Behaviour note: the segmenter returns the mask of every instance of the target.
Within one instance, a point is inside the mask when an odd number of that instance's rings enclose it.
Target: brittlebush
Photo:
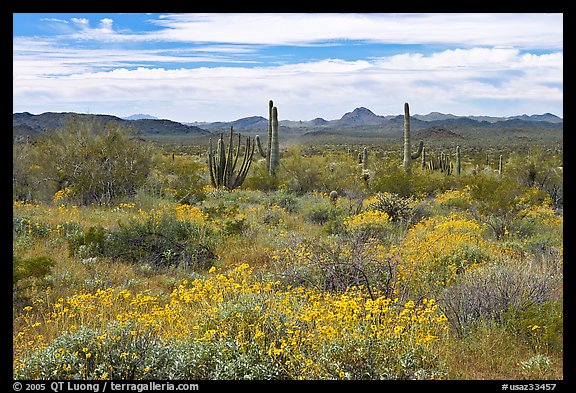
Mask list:
[[[24,311],[25,327],[14,333],[14,368],[16,376],[22,378],[43,378],[47,376],[101,378],[120,377],[128,359],[134,370],[133,376],[151,378],[167,375],[160,369],[151,371],[150,364],[159,364],[152,358],[158,351],[144,349],[150,347],[168,347],[181,348],[184,342],[188,348],[229,348],[213,354],[219,363],[250,359],[249,368],[274,370],[276,378],[306,379],[415,378],[440,378],[444,371],[437,351],[446,335],[447,321],[432,299],[425,299],[418,303],[382,297],[372,299],[359,288],[351,288],[344,293],[332,293],[298,287],[281,287],[279,282],[259,280],[245,263],[226,273],[217,273],[213,267],[208,277],[179,283],[167,297],[112,287],[59,299],[55,304],[28,306]],[[62,335],[81,331],[96,332],[87,336],[83,351],[73,347],[65,347]],[[242,377],[236,374],[223,374],[221,369],[207,369],[204,374],[172,375],[179,378]],[[123,356],[111,357],[111,346],[122,349]],[[118,327],[131,334],[117,335]],[[150,341],[148,346],[142,344],[142,339]]]

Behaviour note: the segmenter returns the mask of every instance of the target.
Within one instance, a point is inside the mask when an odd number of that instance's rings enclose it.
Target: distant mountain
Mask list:
[[[156,117],[151,115],[145,114],[135,114],[125,117],[122,118],[125,120],[132,120],[151,119],[159,119]]]
[[[380,125],[386,122],[387,118],[386,117],[377,115],[368,109],[364,107],[360,107],[355,109],[351,112],[346,113],[338,120],[332,121],[333,125],[344,126],[359,126],[376,125]]]
[[[37,115],[34,115],[27,112],[13,114],[13,137],[36,136],[54,130],[64,128],[68,121],[72,118],[78,118],[82,120],[94,121],[104,125],[111,122],[134,129],[135,132],[145,135],[177,135],[175,134],[195,136],[209,135],[210,132],[196,126],[192,126],[164,119],[150,119],[126,120],[115,116],[99,114],[81,114],[70,112],[56,113],[58,112],[48,112]]]
[[[429,114],[425,115],[412,115],[411,117],[421,120],[426,121],[431,121],[444,120],[458,118],[458,116],[451,114],[445,114],[438,112],[430,112]]]
[[[326,120],[322,118],[317,117],[317,118],[310,120],[309,123],[312,126],[323,126],[328,124],[329,122]]]
[[[508,120],[512,120],[516,119],[530,121],[542,121],[554,123],[562,123],[563,119],[553,114],[549,113],[544,113],[546,114],[539,115],[535,114],[529,116],[525,114],[518,116],[507,117]]]
[[[208,130],[228,130],[232,126],[234,130],[239,131],[249,129],[268,129],[268,119],[261,116],[252,116],[239,119],[234,121],[228,122],[222,122],[202,123],[202,127]]]
[[[491,123],[502,121],[513,120],[536,121],[541,121],[555,123],[562,123],[563,119],[550,113],[546,113],[541,115],[535,114],[530,116],[526,114],[514,116],[506,117],[484,116],[458,116],[451,114],[446,114],[438,112],[432,112],[426,115],[412,115],[411,117],[426,121],[433,121],[465,118],[481,122],[484,121]]]
[[[442,138],[440,139],[449,138],[463,138],[462,136],[448,129],[443,127],[434,126],[424,129],[422,129],[414,133],[414,139],[433,139]]]
[[[198,136],[209,135],[228,131],[232,126],[237,133],[267,135],[268,119],[261,116],[250,116],[227,122],[206,122],[180,123],[165,119],[147,118],[153,116],[141,114],[129,116],[134,120],[129,120],[114,116],[101,114],[80,114],[69,112],[60,113],[48,112],[37,115],[25,112],[21,113],[13,113],[13,138],[34,137],[47,131],[62,128],[71,116],[92,119],[101,122],[113,121],[133,128],[142,135],[181,135]],[[563,131],[563,119],[550,113],[504,117],[478,116],[459,116],[437,112],[431,112],[425,115],[411,115],[411,129],[415,131],[430,129],[424,136],[432,137],[453,136],[442,130],[464,132],[463,130],[492,129],[521,130],[541,130],[548,129],[554,132]],[[280,120],[280,132],[288,136],[309,135],[343,135],[347,134],[360,136],[369,135],[400,135],[403,128],[403,114],[381,116],[364,107],[359,107],[337,119],[328,121],[320,117],[307,121]]]

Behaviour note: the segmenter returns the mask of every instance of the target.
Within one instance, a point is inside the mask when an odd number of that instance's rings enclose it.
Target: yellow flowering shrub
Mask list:
[[[189,221],[196,224],[201,225],[205,224],[207,219],[207,215],[200,209],[196,207],[188,205],[182,204],[178,204],[175,208],[175,212],[177,220],[182,221]]]
[[[28,305],[23,314],[24,326],[14,332],[14,369],[26,376],[32,371],[26,364],[35,364],[38,355],[57,352],[50,343],[56,342],[61,346],[61,332],[98,331],[83,343],[87,351],[75,353],[69,348],[62,348],[62,352],[75,359],[80,358],[79,367],[86,367],[85,358],[89,352],[94,361],[104,361],[102,352],[111,345],[112,326],[124,328],[125,336],[118,340],[132,340],[138,337],[151,337],[176,346],[183,342],[196,346],[233,346],[238,353],[233,355],[225,351],[215,356],[239,356],[250,353],[254,362],[250,367],[272,366],[281,372],[282,378],[404,378],[408,377],[437,378],[442,376],[442,365],[436,354],[448,327],[446,317],[440,312],[433,299],[425,299],[417,304],[411,300],[401,305],[398,298],[371,297],[357,287],[338,294],[299,287],[281,287],[279,282],[257,280],[248,264],[242,264],[224,274],[212,269],[209,277],[180,282],[168,296],[115,288],[99,289],[92,293],[82,292],[39,309]],[[146,353],[125,351],[125,357],[131,357],[140,375],[144,375],[144,368],[154,359],[146,359]],[[102,378],[118,374],[113,370],[98,369]],[[411,367],[401,362],[402,358],[411,358]],[[78,375],[79,370],[67,370],[70,375]]]
[[[438,195],[434,198],[433,203],[439,206],[443,207],[452,208],[456,208],[464,210],[468,209],[474,205],[474,200],[470,194],[471,190],[470,186],[466,186],[461,190],[455,190],[449,189]]]
[[[390,218],[386,212],[369,210],[353,216],[350,216],[344,219],[344,227],[351,232],[365,232],[369,233],[373,231],[378,232],[389,228]]]
[[[452,213],[447,216],[440,216],[432,217],[421,222],[409,229],[403,242],[398,246],[392,246],[391,252],[397,254],[400,260],[397,269],[397,274],[399,283],[397,291],[411,290],[427,292],[433,287],[440,287],[447,286],[456,279],[458,275],[485,263],[492,258],[493,245],[482,237],[482,228],[475,220],[469,219],[461,214]]]
[[[53,197],[53,202],[56,203],[60,203],[60,202],[68,200],[69,198],[73,196],[73,192],[71,188],[70,187],[66,187],[56,192]]]

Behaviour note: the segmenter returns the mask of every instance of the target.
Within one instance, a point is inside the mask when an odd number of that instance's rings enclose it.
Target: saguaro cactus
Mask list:
[[[271,99],[269,102],[268,142],[268,147],[267,151],[264,151],[261,145],[259,134],[255,138],[258,149],[261,156],[267,159],[267,171],[270,175],[274,176],[279,163],[279,158],[278,117],[277,108],[273,106],[273,102]]]
[[[408,103],[404,103],[404,156],[403,165],[406,172],[410,172],[412,160],[417,159],[421,155],[423,147],[423,141],[420,141],[418,149],[416,153],[411,153],[410,128],[410,118],[409,107]]]
[[[461,172],[461,158],[460,147],[458,146],[456,146],[456,168],[455,168],[457,177],[458,176],[460,176]]]
[[[229,190],[235,189],[241,185],[245,179],[251,164],[255,146],[250,137],[246,137],[246,146],[244,150],[244,154],[241,165],[237,173],[235,171],[240,154],[241,134],[238,134],[238,142],[235,153],[233,153],[233,127],[230,128],[228,154],[224,143],[224,136],[222,132],[218,141],[216,154],[213,153],[212,139],[210,139],[208,162],[211,182],[212,186],[217,187],[225,187]]]
[[[499,159],[498,174],[500,175],[502,174],[503,164],[502,157],[503,159],[502,153],[499,157]]]
[[[423,170],[426,169],[426,151],[424,147],[422,148],[421,159],[421,167]]]

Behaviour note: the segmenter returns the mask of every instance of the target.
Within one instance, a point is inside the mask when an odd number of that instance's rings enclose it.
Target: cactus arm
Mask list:
[[[216,182],[218,186],[225,184],[223,183],[224,178],[226,161],[226,156],[223,137],[223,134],[221,134],[218,143],[217,154],[218,158],[217,163],[217,180]]]
[[[215,169],[214,171],[215,165],[213,151],[212,139],[210,137],[209,142],[209,146],[208,163],[210,176],[210,180],[213,187],[217,187],[216,185],[215,176],[214,178]]]
[[[233,128],[232,126],[230,127],[228,151],[226,157],[226,164],[225,171],[224,184],[227,185],[229,184],[232,173],[233,147]]]
[[[423,141],[420,141],[419,144],[418,150],[414,153],[411,154],[411,159],[414,160],[420,157],[421,154],[423,150]]]
[[[238,137],[238,142],[234,159],[230,173],[234,173],[240,153],[241,141],[241,135],[239,132]]]
[[[241,185],[244,181],[246,177],[251,164],[254,152],[255,144],[252,142],[250,137],[247,137],[246,146],[242,163],[238,174],[231,188],[235,188]]]
[[[255,138],[256,145],[258,149],[259,154],[264,158],[267,158],[267,154],[264,151],[261,145],[261,143],[259,135],[256,135]]]

